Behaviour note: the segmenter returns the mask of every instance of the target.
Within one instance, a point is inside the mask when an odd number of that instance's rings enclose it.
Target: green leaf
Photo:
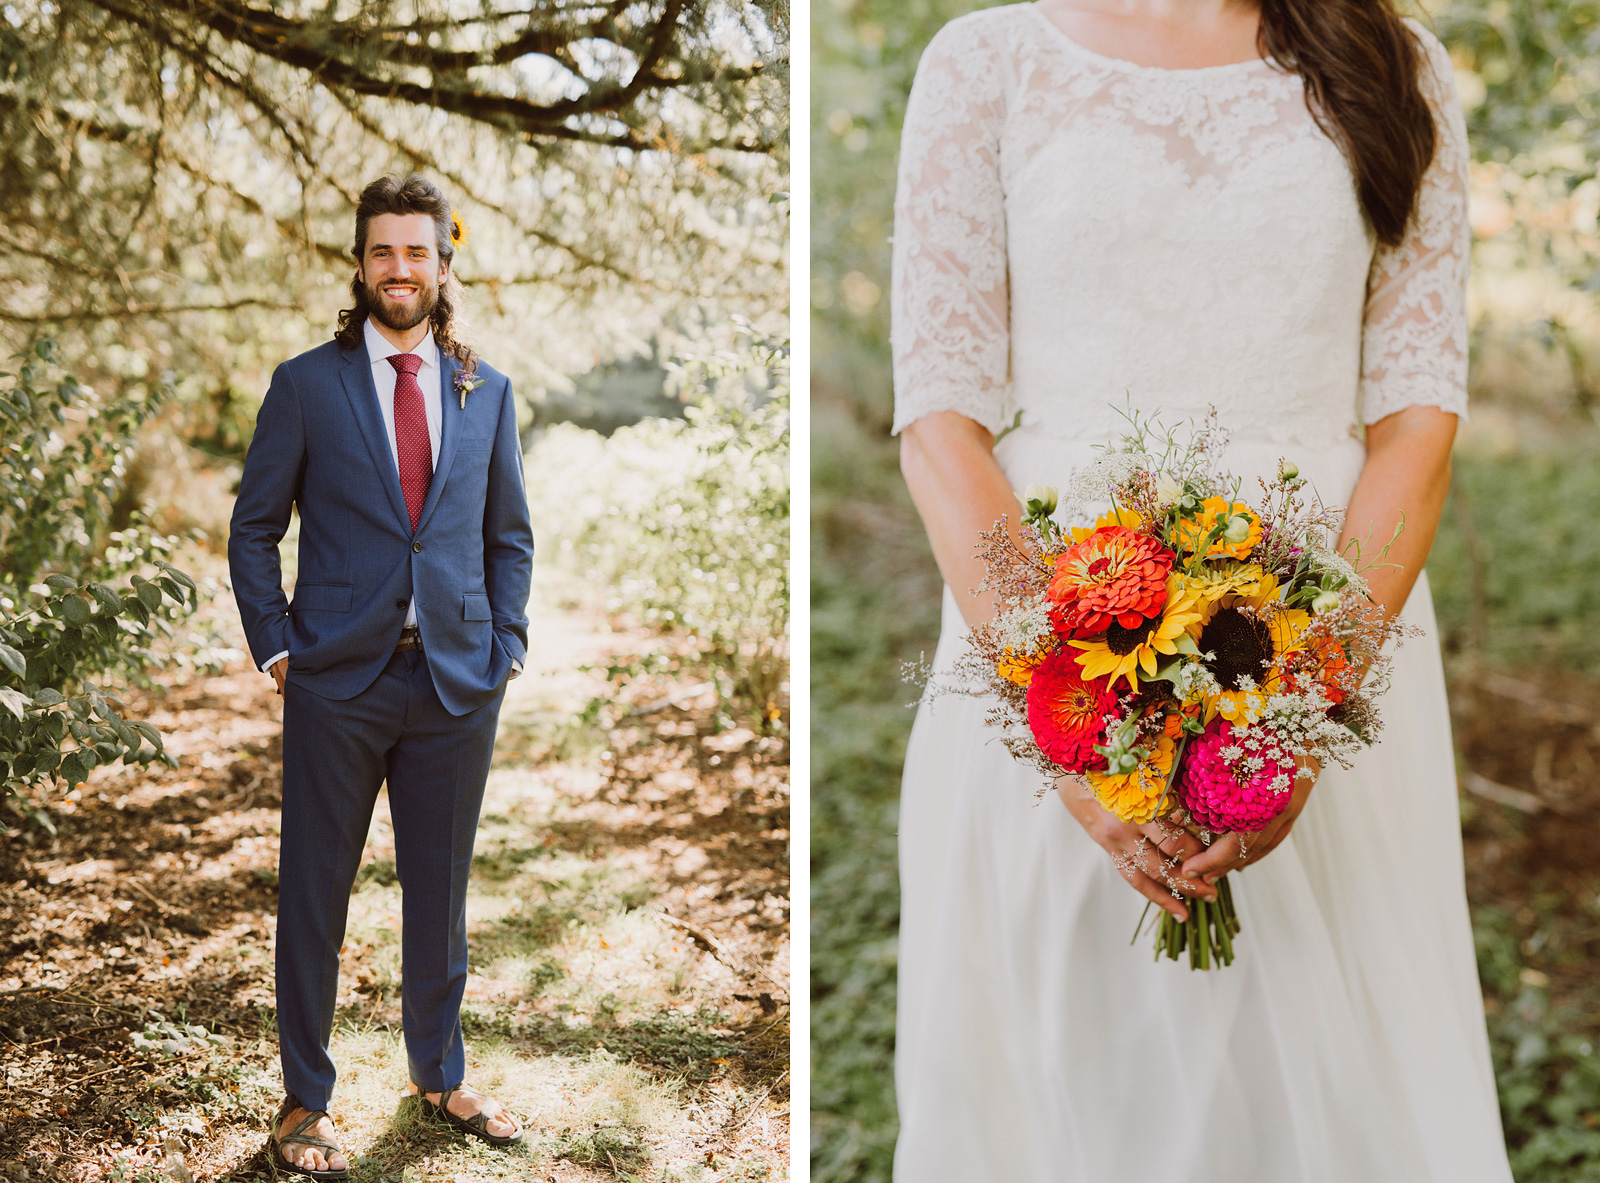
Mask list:
[[[163,745],[163,740],[160,732],[150,723],[142,721],[135,721],[130,724],[140,735],[149,740],[159,750]]]
[[[19,691],[8,687],[0,687],[0,705],[3,705],[15,715],[20,721],[32,704],[30,699]]]
[[[35,694],[32,701],[35,706],[45,707],[58,705],[66,701],[65,696],[54,688],[46,687]]]
[[[162,597],[162,591],[160,587],[153,583],[146,581],[138,584],[136,588],[136,593],[139,600],[147,609],[153,611],[161,607]]]
[[[157,581],[161,588],[177,603],[181,605],[185,603],[185,596],[183,588],[172,578],[164,576]]]
[[[10,670],[19,678],[26,678],[26,660],[20,652],[8,645],[0,642],[0,663]]]
[[[57,574],[53,574],[46,577],[44,581],[48,586],[61,590],[74,590],[79,586],[77,582],[68,576]]]
[[[124,601],[124,608],[128,616],[132,617],[142,626],[147,626],[150,619],[149,611],[141,600],[137,598],[130,598]]]
[[[198,588],[191,577],[176,567],[164,561],[157,560],[157,566],[168,574],[179,583],[192,591],[198,592]]]
[[[35,759],[35,764],[34,768],[36,773],[45,774],[54,773],[62,756],[58,749],[48,748],[38,753]]]
[[[85,766],[81,752],[75,751],[70,753],[62,760],[58,773],[69,789],[83,782],[86,778],[88,770]]]
[[[79,595],[69,595],[60,602],[59,609],[59,616],[75,627],[82,627],[91,621],[91,612],[87,603]]]
[[[105,610],[113,614],[120,613],[124,604],[115,589],[104,583],[94,583],[89,589]]]

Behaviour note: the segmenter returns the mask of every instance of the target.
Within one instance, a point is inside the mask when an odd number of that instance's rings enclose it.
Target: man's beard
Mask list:
[[[373,317],[381,324],[395,332],[406,332],[430,318],[438,303],[438,290],[436,285],[413,280],[417,293],[414,303],[403,307],[384,296],[381,290],[369,284],[365,285],[365,294]]]

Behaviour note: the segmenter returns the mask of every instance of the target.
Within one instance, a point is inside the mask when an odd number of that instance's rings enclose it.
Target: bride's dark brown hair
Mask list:
[[[1282,66],[1302,76],[1313,117],[1344,153],[1352,171],[1360,204],[1381,243],[1396,247],[1402,240],[1416,206],[1423,176],[1434,156],[1436,140],[1435,118],[1422,92],[1419,77],[1424,66],[1422,47],[1388,0],[1260,0],[1259,48]]]

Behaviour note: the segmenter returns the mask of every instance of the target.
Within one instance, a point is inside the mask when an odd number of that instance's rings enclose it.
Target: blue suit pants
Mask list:
[[[473,846],[503,692],[465,716],[450,715],[438,698],[423,651],[396,652],[371,687],[349,700],[328,700],[289,679],[284,690],[284,772],[276,957],[278,1028],[285,1089],[309,1110],[327,1108],[336,1076],[329,1050],[349,900],[379,788],[387,780],[402,898],[402,1017],[410,1076],[427,1092],[460,1084],[466,1072],[459,1011],[468,972],[465,903]]]

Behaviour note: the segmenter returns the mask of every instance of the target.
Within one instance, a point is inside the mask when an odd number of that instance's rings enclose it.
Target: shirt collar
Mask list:
[[[375,364],[393,355],[398,355],[404,351],[397,348],[375,328],[370,314],[364,322],[364,339],[370,362]],[[421,359],[421,366],[438,369],[438,348],[433,334],[429,332],[412,352]]]

